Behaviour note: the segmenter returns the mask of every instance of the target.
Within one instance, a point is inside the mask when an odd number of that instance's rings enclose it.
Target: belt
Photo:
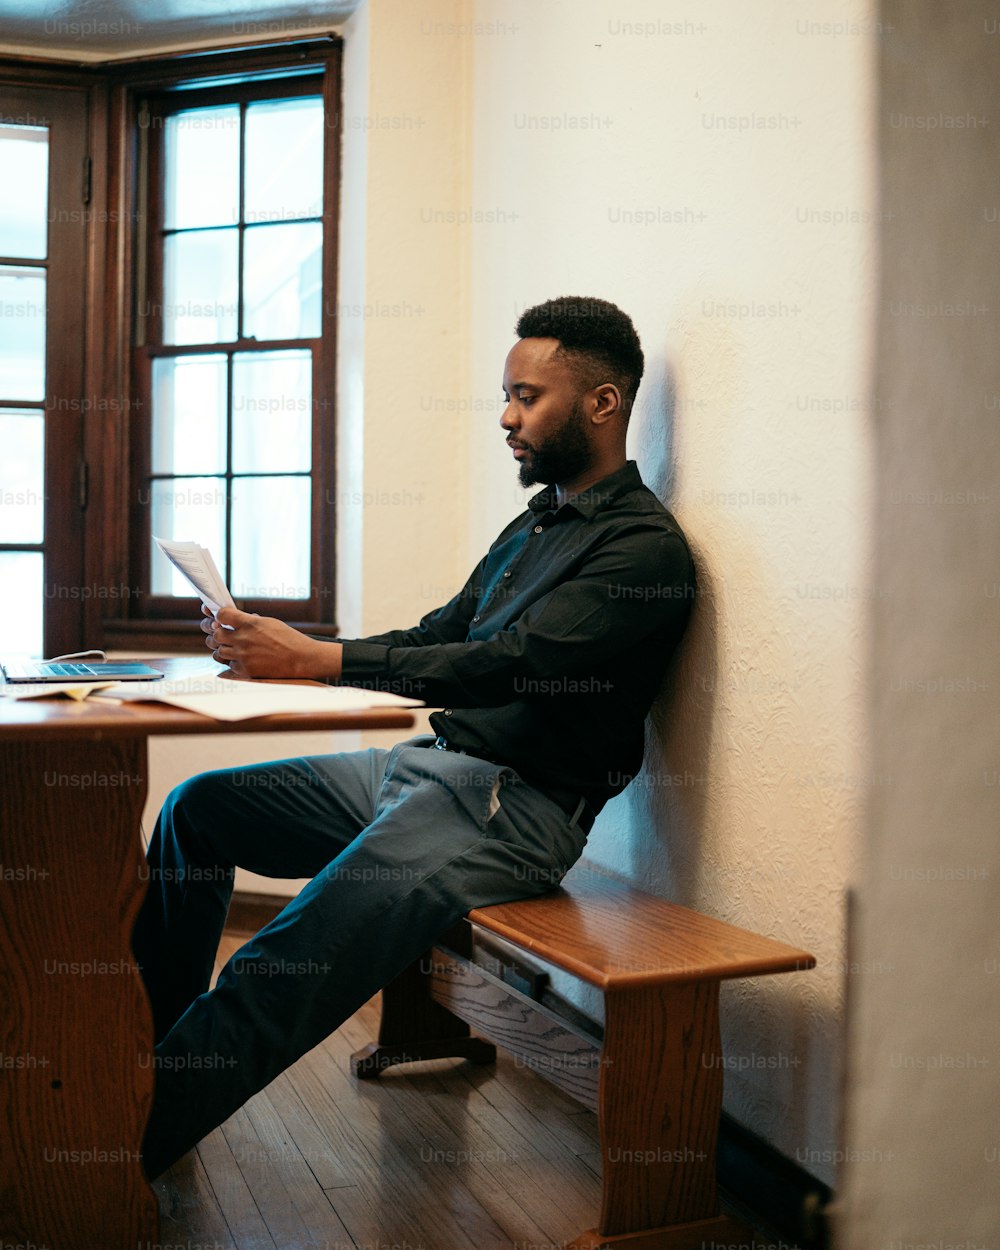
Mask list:
[[[569,817],[569,824],[578,826],[585,834],[589,832],[597,815],[588,801],[577,792],[546,784],[541,784],[526,778],[529,785],[543,793],[563,809]],[[429,746],[433,749],[468,755],[502,767],[511,767],[507,762],[487,753],[458,746],[439,735]]]

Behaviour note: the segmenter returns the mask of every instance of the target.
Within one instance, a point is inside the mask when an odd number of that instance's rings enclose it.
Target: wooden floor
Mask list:
[[[372,1001],[333,1035],[279,1077],[154,1183],[161,1209],[160,1244],[173,1250],[536,1250],[560,1250],[566,1241],[596,1223],[600,1194],[597,1118],[501,1051],[496,1066],[476,1067],[453,1059],[409,1065],[386,1072],[376,1081],[356,1082],[350,1075],[349,1056],[377,1033],[377,1000]],[[220,962],[226,961],[246,938],[227,934],[219,950]]]

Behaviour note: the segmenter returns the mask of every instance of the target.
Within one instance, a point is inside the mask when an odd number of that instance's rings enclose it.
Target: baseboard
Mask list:
[[[830,1188],[723,1111],[717,1149],[717,1177],[727,1209],[771,1238],[774,1250],[829,1250],[829,1237],[825,1212],[833,1196]],[[573,1016],[578,1026],[588,1026],[598,1039],[603,1033],[601,1025],[548,990],[546,972],[518,953],[516,960],[481,933],[476,942],[494,975],[536,998],[539,1002]],[[289,897],[240,891],[234,893],[226,923],[227,931],[251,935],[270,921],[291,901]]]
[[[830,1242],[826,1213],[833,1196],[830,1188],[723,1111],[721,1119],[717,1151],[717,1175],[722,1195],[728,1207],[774,1239],[775,1250],[828,1250]]]

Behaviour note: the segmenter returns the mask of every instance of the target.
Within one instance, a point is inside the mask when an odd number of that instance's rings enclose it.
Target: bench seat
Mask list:
[[[471,910],[466,921],[384,990],[379,1040],[351,1058],[357,1077],[372,1077],[395,1063],[457,1055],[481,1063],[493,1061],[497,1042],[598,1115],[602,1160],[602,1203],[597,1225],[571,1242],[572,1250],[700,1250],[701,1245],[750,1243],[748,1230],[720,1213],[714,1171],[724,1071],[719,1023],[720,981],[814,968],[813,955],[651,895],[579,865],[560,888],[544,896]],[[602,1030],[549,992],[546,975],[522,967],[508,954],[510,946],[562,969],[603,991],[605,1022]],[[472,1036],[470,1025],[491,1040]]]

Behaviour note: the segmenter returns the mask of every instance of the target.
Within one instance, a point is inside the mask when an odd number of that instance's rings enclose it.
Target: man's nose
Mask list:
[[[501,415],[499,423],[505,431],[509,431],[515,428],[516,422],[513,415],[511,402],[508,402],[505,406]]]

